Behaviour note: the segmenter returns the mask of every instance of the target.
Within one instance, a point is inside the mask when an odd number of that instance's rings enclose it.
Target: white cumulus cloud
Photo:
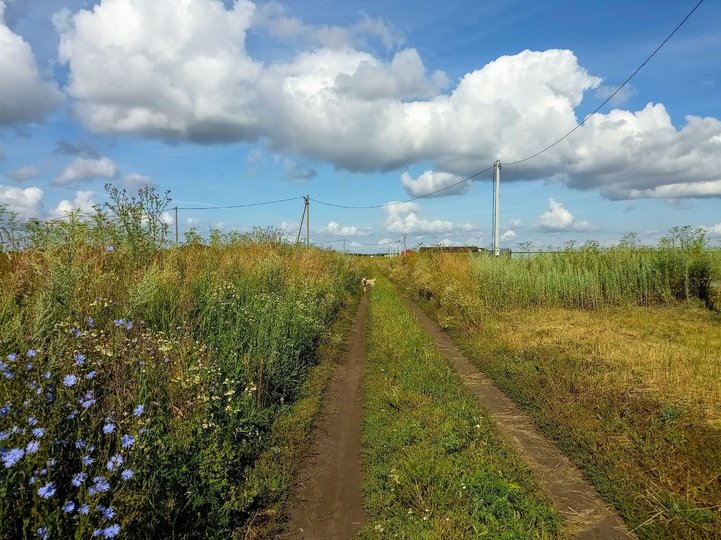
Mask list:
[[[92,198],[95,192],[81,190],[76,192],[75,198],[71,201],[66,199],[60,201],[56,207],[49,212],[49,217],[53,219],[59,219],[67,217],[70,212],[78,211],[82,214],[91,214],[94,210],[95,203]]]
[[[60,103],[62,96],[56,84],[46,78],[41,74],[30,46],[22,37],[11,31],[4,20],[5,1],[0,0],[0,75],[0,126],[41,120]]]
[[[84,158],[80,157],[73,160],[53,182],[56,185],[68,185],[78,181],[86,181],[94,179],[112,179],[117,177],[119,172],[118,166],[111,160],[106,157],[96,159],[92,158]]]
[[[8,210],[16,213],[21,220],[25,220],[39,217],[42,211],[42,206],[43,190],[37,187],[19,188],[14,186],[0,185],[0,204],[6,205]]]
[[[537,221],[537,229],[543,232],[575,231],[580,232],[592,230],[594,227],[589,222],[576,219],[563,205],[552,198],[548,198],[548,209],[544,213],[540,215]]]
[[[470,181],[463,182],[461,177],[452,174],[427,170],[420,175],[416,180],[405,171],[401,176],[401,180],[404,190],[411,196],[415,197],[427,195],[431,193],[439,192],[436,196],[442,196],[454,194],[459,194],[467,192],[470,187]]]
[[[67,90],[83,123],[95,131],[133,134],[153,138],[199,142],[264,141],[272,152],[292,154],[355,172],[386,171],[430,162],[434,177],[401,178],[405,189],[420,192],[433,184],[443,185],[439,175],[471,176],[499,159],[505,164],[533,154],[574,128],[579,120],[575,112],[587,92],[600,87],[602,79],[587,72],[570,50],[525,51],[501,57],[462,76],[450,89],[444,73],[429,71],[415,48],[398,49],[389,60],[369,51],[368,36],[397,48],[401,43],[381,21],[368,18],[347,27],[310,26],[276,3],[259,7],[247,0],[238,0],[229,8],[219,0],[101,0],[93,9],[55,17],[60,39],[59,58],[70,70]],[[522,164],[503,166],[503,182],[555,177],[574,189],[597,190],[608,199],[703,197],[719,197],[721,161],[721,123],[717,118],[688,116],[681,127],[674,126],[663,104],[650,104],[638,111],[616,109],[594,116],[554,148]],[[312,45],[288,58],[266,62],[253,58],[246,48],[246,35],[251,29]]]
[[[383,208],[386,215],[385,226],[389,232],[405,234],[420,234],[424,233],[433,234],[439,234],[450,233],[458,231],[470,231],[474,229],[473,225],[468,223],[462,224],[457,224],[451,221],[438,219],[434,220],[430,220],[419,217],[420,206],[413,202],[406,202],[402,203],[392,204]]]
[[[355,226],[340,226],[336,221],[331,221],[324,227],[319,232],[335,236],[343,237],[364,236],[371,234],[371,229]]]

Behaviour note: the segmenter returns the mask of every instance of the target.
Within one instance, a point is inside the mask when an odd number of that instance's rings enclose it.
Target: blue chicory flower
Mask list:
[[[29,416],[27,421],[28,425],[33,426],[37,425],[38,421],[34,416]]]
[[[65,376],[63,380],[63,384],[67,387],[71,387],[75,385],[77,381],[77,376],[73,374],[69,374]]]
[[[83,466],[90,466],[95,460],[89,455],[87,455],[82,458],[82,462]]]
[[[11,468],[25,455],[25,451],[21,448],[14,448],[8,451],[7,451],[2,454],[2,458],[5,468]]]
[[[128,434],[126,434],[121,437],[121,447],[124,449],[131,448],[135,441],[135,438]]]
[[[25,453],[29,455],[34,454],[38,451],[40,446],[40,442],[36,440],[31,440],[27,445],[25,451]]]
[[[100,504],[97,505],[97,510],[101,513],[104,519],[108,520],[112,519],[115,515],[115,512],[111,506],[106,507]]]
[[[121,474],[121,478],[125,481],[132,479],[134,475],[133,471],[130,469],[124,469]]]
[[[142,415],[144,411],[144,405],[142,404],[140,404],[136,406],[133,412],[134,416],[138,417]]]
[[[111,472],[123,465],[124,459],[120,454],[116,454],[107,462],[106,466],[107,470]]]
[[[86,503],[85,503],[78,508],[78,513],[81,515],[86,515],[88,514],[90,509],[88,504]]]
[[[72,486],[76,487],[80,487],[83,483],[87,477],[87,473],[83,472],[79,472],[74,474],[71,481]]]
[[[36,531],[36,536],[42,540],[48,540],[49,536],[49,532],[47,527],[39,527]]]
[[[51,378],[52,377],[52,373],[51,371],[47,371],[42,374],[42,377],[47,380]]]
[[[11,353],[7,355],[6,358],[9,361],[14,361],[17,357],[17,353]]]
[[[79,366],[84,364],[86,357],[83,353],[78,353],[74,355],[75,364]]]
[[[104,434],[108,434],[112,433],[115,429],[115,424],[110,420],[108,420],[103,426],[103,432]]]
[[[119,534],[120,530],[120,525],[118,524],[112,524],[104,529],[102,534],[104,538],[113,538],[117,536]]]
[[[37,351],[34,349],[29,349],[26,354],[27,357],[30,358],[34,357],[37,355]]]
[[[43,437],[45,433],[45,429],[40,427],[39,427],[32,429],[32,433],[35,437],[40,438],[42,438]]]
[[[87,322],[88,324],[91,328],[94,327],[94,319],[92,317],[88,317]]]
[[[49,482],[44,486],[40,487],[38,490],[38,495],[43,498],[47,499],[51,497],[55,494],[56,490],[53,482]]]
[[[66,503],[62,506],[61,510],[65,513],[71,513],[74,511],[75,507],[75,502],[71,501],[66,501]]]
[[[97,374],[98,373],[94,370],[86,374],[86,379],[90,380],[94,379]]]
[[[93,478],[93,485],[88,489],[89,495],[94,495],[98,493],[103,493],[107,492],[110,488],[110,484],[103,476],[98,476]]]

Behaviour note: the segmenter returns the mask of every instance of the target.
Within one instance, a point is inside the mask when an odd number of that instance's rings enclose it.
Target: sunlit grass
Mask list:
[[[552,507],[541,495],[526,465],[508,449],[473,396],[464,388],[460,379],[435,349],[429,337],[425,335],[386,280],[379,279],[377,288],[371,290],[368,367],[364,383],[365,395],[365,415],[363,423],[363,452],[367,475],[365,505],[369,515],[369,523],[361,532],[361,538],[476,538],[486,536],[493,538],[550,538],[559,535],[560,520]]]

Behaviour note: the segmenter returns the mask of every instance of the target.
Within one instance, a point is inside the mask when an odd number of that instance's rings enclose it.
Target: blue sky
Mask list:
[[[441,243],[487,246],[491,243],[492,193],[491,171],[433,197],[376,209],[335,208],[315,201],[351,206],[370,206],[409,199],[457,182],[490,166],[498,158],[505,164],[529,156],[562,136],[621,84],[687,14],[698,1],[581,2],[560,0],[543,2],[500,0],[475,3],[462,1],[332,2],[328,0],[260,3],[211,0],[0,0],[0,200],[23,217],[57,218],[70,208],[86,209],[105,200],[103,185],[109,181],[132,190],[146,183],[171,192],[173,206],[235,205],[310,195],[313,242],[356,251],[383,251],[405,237],[408,247]],[[651,245],[673,225],[704,227],[714,245],[721,239],[721,3],[708,0],[615,99],[559,145],[530,161],[502,168],[501,219],[504,248],[530,242],[536,249],[593,239],[609,245],[630,231]],[[180,210],[179,230],[247,230],[254,226],[277,226],[294,238],[303,208],[302,199],[279,204],[228,210]]]

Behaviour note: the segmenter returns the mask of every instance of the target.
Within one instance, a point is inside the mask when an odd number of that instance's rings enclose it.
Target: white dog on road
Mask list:
[[[363,277],[361,280],[362,287],[364,292],[368,291],[367,290],[367,287],[370,286],[372,287],[376,285],[375,284],[376,278],[370,279]]]

